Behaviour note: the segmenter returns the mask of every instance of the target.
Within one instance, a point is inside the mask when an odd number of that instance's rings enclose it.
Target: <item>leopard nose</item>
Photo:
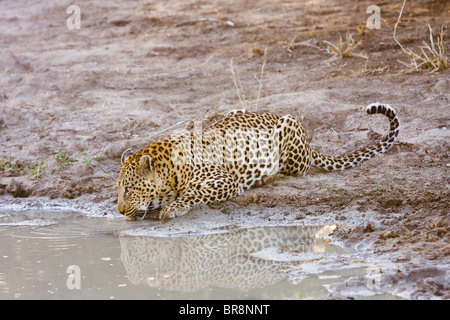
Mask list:
[[[119,203],[118,203],[117,207],[117,211],[121,214],[125,214],[125,206]]]

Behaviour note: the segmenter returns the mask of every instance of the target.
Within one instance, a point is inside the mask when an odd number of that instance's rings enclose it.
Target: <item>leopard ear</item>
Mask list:
[[[140,159],[139,166],[141,169],[142,170],[147,170],[152,171],[152,158],[148,155],[143,155]]]
[[[134,153],[130,150],[132,149],[128,149],[124,151],[121,157],[121,163],[123,166],[129,156],[133,154]]]

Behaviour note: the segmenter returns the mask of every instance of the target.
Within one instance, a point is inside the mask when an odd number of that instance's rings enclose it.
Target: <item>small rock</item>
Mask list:
[[[374,232],[375,230],[375,229],[371,223],[368,223],[363,230],[364,233],[370,232]]]
[[[125,141],[117,141],[119,142],[109,143],[103,150],[103,152],[106,157],[110,159],[115,159],[120,158],[122,154],[127,148]]]
[[[395,238],[399,237],[399,235],[397,231],[393,230],[389,230],[385,232],[379,236],[380,239],[385,240],[391,238]]]
[[[23,185],[23,184],[13,179],[10,183],[6,188],[6,191],[15,197],[24,198],[28,197],[31,195],[31,191],[26,189]]]
[[[302,213],[297,213],[295,217],[296,220],[300,220],[306,218],[306,215],[305,214],[301,212]]]

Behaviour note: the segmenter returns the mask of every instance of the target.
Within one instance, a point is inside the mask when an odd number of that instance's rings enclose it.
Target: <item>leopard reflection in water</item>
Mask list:
[[[127,272],[129,280],[135,284],[143,283],[153,288],[160,288],[185,292],[194,291],[211,285],[214,286],[246,290],[266,287],[277,283],[286,278],[285,269],[293,264],[298,264],[302,262],[297,259],[287,261],[273,260],[270,256],[264,256],[264,249],[273,249],[279,253],[293,253],[297,258],[301,257],[301,253],[315,253],[315,256],[338,249],[329,245],[321,237],[330,233],[334,226],[309,226],[307,227],[289,227],[237,228],[209,234],[169,237],[131,236],[120,236],[121,257]]]

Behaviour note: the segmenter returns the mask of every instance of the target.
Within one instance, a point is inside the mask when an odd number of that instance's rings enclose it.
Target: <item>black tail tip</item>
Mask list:
[[[396,117],[396,113],[394,109],[389,105],[387,104],[378,103],[374,103],[367,106],[366,111],[369,114],[382,114],[392,119]]]

